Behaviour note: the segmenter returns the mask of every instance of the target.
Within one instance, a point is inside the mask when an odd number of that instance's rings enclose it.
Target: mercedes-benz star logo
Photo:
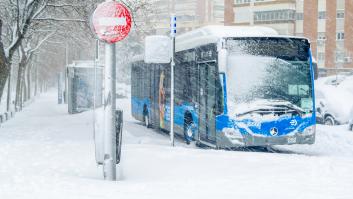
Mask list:
[[[278,129],[274,127],[275,128],[271,128],[270,133],[273,137],[274,136],[278,135]]]

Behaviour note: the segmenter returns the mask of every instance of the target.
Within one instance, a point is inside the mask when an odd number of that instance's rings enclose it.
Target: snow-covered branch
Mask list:
[[[69,4],[63,3],[65,4],[49,4],[46,6],[51,7],[57,8],[70,7],[84,7],[82,5],[76,4]]]
[[[53,32],[52,32],[44,37],[44,38],[40,40],[36,46],[32,49],[30,49],[28,53],[30,54],[39,49],[44,42],[46,41],[56,33],[55,31]]]
[[[42,17],[40,18],[34,18],[34,20],[41,21],[52,21],[63,22],[67,21],[65,22],[80,22],[85,23],[88,21],[81,19],[74,19],[58,18]]]

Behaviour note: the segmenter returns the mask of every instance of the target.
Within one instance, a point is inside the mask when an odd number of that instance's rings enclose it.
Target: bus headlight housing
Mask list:
[[[316,125],[312,125],[312,126],[305,128],[302,135],[307,136],[309,136],[315,134],[316,130]]]
[[[227,129],[223,129],[224,134],[227,138],[232,139],[243,139],[243,137],[239,130],[237,129],[229,128],[225,128]]]

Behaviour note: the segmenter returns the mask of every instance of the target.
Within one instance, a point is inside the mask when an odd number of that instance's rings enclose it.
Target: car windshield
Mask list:
[[[298,39],[260,39],[248,39],[232,40],[228,41],[228,48],[229,52],[227,73],[228,101],[230,111],[236,114],[243,113],[251,109],[260,108],[266,104],[267,109],[270,105],[277,106],[293,107],[301,112],[309,113],[313,111],[312,92],[312,82],[310,68],[310,62],[308,50],[308,44]]]

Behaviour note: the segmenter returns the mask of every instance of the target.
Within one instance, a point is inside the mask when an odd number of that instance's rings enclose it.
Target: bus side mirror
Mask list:
[[[317,63],[313,63],[314,76],[314,80],[317,80],[319,76],[318,66]]]

